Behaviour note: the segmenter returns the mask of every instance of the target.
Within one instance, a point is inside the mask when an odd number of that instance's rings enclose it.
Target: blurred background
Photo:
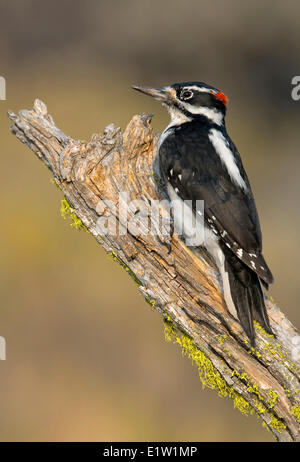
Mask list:
[[[300,74],[300,5],[298,1],[275,2],[270,0],[228,1],[175,0],[77,1],[0,0],[0,73],[7,81],[7,101],[0,101],[1,193],[0,335],[7,341],[7,360],[0,363],[0,441],[7,441],[271,441],[272,437],[253,416],[246,418],[234,409],[231,400],[218,398],[215,391],[202,390],[196,368],[182,356],[178,346],[165,343],[162,320],[137,292],[135,284],[121,268],[106,257],[105,253],[87,233],[74,231],[60,216],[60,192],[50,183],[50,174],[42,163],[10,133],[6,111],[32,107],[34,99],[38,97],[45,102],[57,125],[66,133],[77,139],[86,139],[112,122],[124,128],[134,113],[155,112],[153,123],[155,130],[162,130],[169,121],[166,112],[152,100],[132,91],[131,84],[160,86],[186,80],[201,80],[219,88],[230,98],[227,120],[228,131],[239,148],[255,194],[263,232],[265,256],[276,278],[270,292],[276,302],[296,326],[300,325],[299,298],[299,233],[300,103],[291,99],[291,78]]]

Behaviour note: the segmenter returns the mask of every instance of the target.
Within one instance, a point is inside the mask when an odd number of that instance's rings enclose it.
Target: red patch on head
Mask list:
[[[216,98],[219,100],[226,106],[229,100],[227,96],[223,93],[220,91],[216,93],[212,93],[215,97]]]

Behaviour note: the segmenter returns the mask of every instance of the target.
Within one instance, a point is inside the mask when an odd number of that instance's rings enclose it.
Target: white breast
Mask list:
[[[178,195],[176,189],[173,188],[170,183],[168,183],[167,190],[170,200],[170,205],[173,211],[174,227],[174,231],[185,238],[186,244],[188,246],[200,246],[204,245],[205,235],[204,218],[203,201],[198,201],[197,207],[198,215],[195,215],[191,207],[192,205],[192,201],[183,201]]]
[[[159,149],[162,144],[167,137],[174,132],[172,129],[184,123],[189,122],[193,119],[188,117],[179,110],[180,109],[169,107],[168,105],[167,109],[170,115],[171,119],[171,121],[162,134],[159,140],[158,149]]]
[[[231,296],[228,274],[225,270],[225,256],[219,244],[219,237],[204,223],[204,210],[195,217],[191,207],[184,201],[180,198],[174,188],[168,183],[167,189],[173,211],[174,225],[174,231],[185,238],[185,242],[187,246],[204,246],[212,257],[218,267],[221,274],[224,297],[228,308],[232,315],[237,318],[237,312]]]

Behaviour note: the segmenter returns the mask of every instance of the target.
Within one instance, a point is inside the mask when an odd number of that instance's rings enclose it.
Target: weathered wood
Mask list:
[[[131,232],[124,232],[125,220],[123,214],[126,210],[130,219],[143,218],[149,209],[151,200],[162,199],[155,178],[155,158],[159,136],[153,134],[150,116],[134,116],[123,133],[113,125],[106,127],[103,133],[94,135],[88,143],[72,139],[57,128],[44,103],[36,99],[33,109],[7,114],[12,122],[11,131],[47,165],[66,199],[66,212],[73,214],[78,224],[82,223],[95,238],[134,278],[139,285],[138,289],[145,297],[166,319],[166,337],[180,343],[184,352],[197,364],[202,382],[218,391],[219,395],[231,397],[238,408],[245,413],[255,411],[279,441],[297,441],[300,437],[300,393],[299,367],[300,359],[300,337],[283,313],[270,299],[266,301],[268,312],[276,338],[267,334],[256,324],[257,344],[255,350],[251,347],[239,323],[229,315],[224,303],[217,270],[203,251],[193,252],[175,235],[170,239],[166,232],[170,219],[166,210],[161,207],[160,212],[164,217],[164,225],[160,231],[158,219],[153,219],[153,226],[159,232],[136,236]],[[114,216],[123,233],[100,235],[99,220]],[[122,215],[118,209],[121,192],[126,193],[131,200],[140,200],[138,207],[122,204]]]

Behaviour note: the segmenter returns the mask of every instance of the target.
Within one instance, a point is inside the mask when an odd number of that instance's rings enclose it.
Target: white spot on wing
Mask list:
[[[243,254],[243,250],[244,249],[240,248],[237,250],[237,254],[239,258],[242,258]]]

